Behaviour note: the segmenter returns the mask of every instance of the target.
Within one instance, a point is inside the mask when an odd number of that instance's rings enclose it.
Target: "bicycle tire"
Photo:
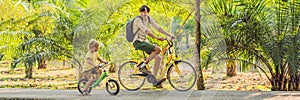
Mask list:
[[[84,79],[80,79],[77,85],[78,91],[83,95],[84,95],[83,92],[84,89],[86,84],[88,81],[88,79],[82,78]],[[88,89],[88,93],[90,93],[92,91],[92,87],[90,86]],[[91,86],[93,84],[92,82]]]
[[[137,76],[134,75],[135,71],[134,69],[136,68],[137,62],[133,61],[128,61],[124,63],[120,66],[118,73],[118,76],[120,84],[126,89],[130,91],[135,91],[141,88],[143,85],[146,79],[145,77]]]
[[[120,89],[119,85],[116,80],[110,79],[109,79],[107,83],[106,81],[106,91],[111,95],[117,95],[119,93]]]
[[[167,78],[171,86],[178,91],[180,91],[182,92],[190,90],[195,84],[196,80],[196,72],[194,67],[189,63],[185,61],[181,61],[175,61],[175,65],[176,63],[178,67],[182,74],[180,75],[176,72],[173,63],[168,69],[167,74]]]

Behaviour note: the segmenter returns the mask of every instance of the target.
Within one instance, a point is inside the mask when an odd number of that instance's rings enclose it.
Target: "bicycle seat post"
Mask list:
[[[145,53],[146,52],[141,50],[143,53],[143,57],[144,61],[147,59]],[[140,54],[138,49],[134,49],[138,52],[136,53],[139,54],[140,56]]]
[[[143,50],[144,62],[146,59],[145,50],[144,52]]]

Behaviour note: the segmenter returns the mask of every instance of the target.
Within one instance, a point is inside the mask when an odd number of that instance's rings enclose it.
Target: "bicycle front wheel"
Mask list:
[[[141,88],[143,85],[145,81],[145,77],[141,76],[139,76],[135,69],[137,65],[137,62],[132,61],[128,61],[121,65],[120,69],[119,67],[118,76],[119,80],[121,85],[126,89],[131,91],[135,91]]]
[[[173,64],[170,66],[167,72],[167,77],[170,84],[173,88],[179,91],[187,91],[191,89],[195,84],[196,80],[196,73],[195,69],[190,63],[183,61],[175,61],[175,65]],[[178,71],[177,69],[178,67]]]
[[[106,90],[109,94],[113,95],[117,95],[118,94],[120,89],[119,85],[116,80],[111,79],[107,81],[109,82],[106,83]]]

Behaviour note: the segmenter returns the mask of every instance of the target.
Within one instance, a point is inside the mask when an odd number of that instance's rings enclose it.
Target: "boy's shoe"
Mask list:
[[[83,90],[82,92],[84,93],[81,93],[85,96],[90,95],[87,90]]]

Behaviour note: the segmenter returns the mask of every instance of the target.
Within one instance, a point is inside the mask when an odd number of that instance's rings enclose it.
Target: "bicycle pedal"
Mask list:
[[[147,73],[142,73],[140,74],[134,74],[132,75],[143,76],[145,77],[149,74]]]
[[[159,89],[163,88],[162,85],[153,85],[153,87]]]

